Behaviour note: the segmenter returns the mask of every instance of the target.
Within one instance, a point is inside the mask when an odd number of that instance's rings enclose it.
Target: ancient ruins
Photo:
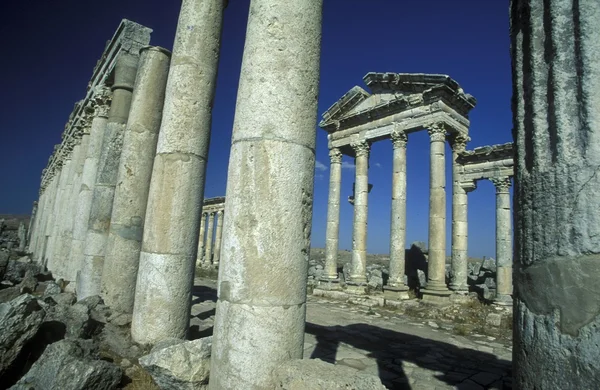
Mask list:
[[[152,29],[124,19],[98,60],[82,99],[76,104],[42,174],[38,201],[34,205],[28,230],[23,223],[9,244],[29,253],[39,269],[47,268],[58,282],[53,288],[70,292],[88,305],[100,296],[115,314],[106,322],[130,319],[132,340],[139,345],[154,345],[168,339],[185,339],[189,334],[195,267],[219,268],[213,338],[201,342],[210,360],[210,389],[267,389],[279,385],[282,365],[306,379],[339,368],[324,361],[309,369],[290,368],[304,357],[305,336],[321,43],[322,0],[253,0],[249,17],[232,137],[226,197],[203,199],[223,18],[227,0],[183,0],[173,51],[150,45]],[[406,271],[406,201],[407,177],[406,150],[411,133],[426,130],[430,137],[429,223],[427,280],[420,299],[431,305],[446,305],[468,295],[468,196],[480,180],[490,180],[496,188],[496,270],[494,310],[514,313],[514,379],[516,388],[595,388],[600,377],[599,289],[595,281],[600,259],[600,120],[598,86],[600,78],[599,2],[512,0],[510,13],[513,84],[514,143],[467,148],[472,136],[469,115],[477,101],[447,74],[369,73],[363,78],[366,88],[355,86],[323,113],[319,126],[328,133],[330,168],[325,260],[316,291],[365,297],[367,290],[367,221],[369,206],[369,155],[371,143],[390,140],[393,151],[389,275],[379,301],[396,306],[409,299]],[[341,281],[338,252],[342,155],[355,158],[353,245],[349,274]],[[445,159],[452,160],[452,244],[446,243],[446,182]],[[31,298],[20,296],[11,307],[26,306]],[[510,189],[513,179],[515,213],[511,212]],[[445,142],[450,144],[452,156],[445,156]],[[447,274],[446,255],[450,247],[451,259]],[[512,239],[513,214],[515,229],[514,250]]]

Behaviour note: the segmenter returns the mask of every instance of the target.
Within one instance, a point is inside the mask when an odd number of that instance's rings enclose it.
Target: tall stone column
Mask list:
[[[197,253],[196,264],[201,266],[204,253],[205,245],[205,235],[206,221],[207,213],[201,212],[200,228]]]
[[[58,186],[60,179],[62,161],[57,161],[57,162],[51,169],[52,169],[50,182],[46,190],[48,198],[47,204],[45,208],[44,217],[40,230],[39,249],[39,256],[37,259],[41,264],[46,265],[47,261],[46,253],[51,232],[53,216],[57,198]]]
[[[38,201],[34,201],[34,205],[35,215],[32,210],[32,221],[28,235],[28,246],[27,250],[31,255],[32,258],[35,262],[36,256],[37,242],[39,235],[40,223],[43,217],[43,209],[46,201],[44,184],[43,182],[39,194]]]
[[[450,294],[445,282],[446,244],[446,203],[445,180],[445,151],[446,129],[443,123],[430,124],[428,130],[430,137],[430,182],[429,229],[428,250],[429,254],[428,263],[428,282],[423,298],[429,300],[436,300],[440,298],[446,297]]]
[[[340,194],[341,186],[341,174],[342,152],[337,148],[333,148],[329,150],[330,162],[330,174],[329,193],[327,217],[326,234],[325,262],[324,273],[321,280],[326,283],[333,282],[339,282],[337,268],[337,264],[339,245]]]
[[[509,190],[511,182],[509,177],[504,177],[490,179],[496,188],[496,294],[495,303],[502,305],[512,305],[512,294],[513,290],[512,275],[512,253],[513,249],[512,242],[512,236],[510,196]]]
[[[453,164],[452,177],[453,181],[452,204],[452,223],[451,276],[450,289],[457,293],[464,294],[468,293],[468,197],[467,193],[475,188],[475,182],[465,184],[461,180],[462,165],[457,161],[460,154],[465,151],[469,138],[461,134],[453,134],[450,138],[450,142],[452,149],[452,158]]]
[[[399,299],[408,299],[408,287],[405,282],[405,260],[406,238],[406,156],[407,134],[395,124],[395,127],[391,134],[391,138],[393,146],[393,165],[392,188],[391,217],[390,252],[389,278],[386,286],[384,286],[384,291],[389,297]]]
[[[355,152],[355,180],[354,207],[352,260],[351,264],[350,279],[347,284],[354,286],[366,286],[367,227],[368,211],[368,178],[369,158],[370,144],[366,141],[361,141],[351,145]]]
[[[47,250],[47,260],[46,265],[48,269],[59,278],[61,278],[60,271],[61,263],[65,260],[59,256],[59,250],[61,243],[60,236],[61,226],[65,216],[65,210],[68,205],[68,183],[71,179],[72,167],[72,153],[74,145],[70,139],[63,146],[61,176],[58,188],[51,231],[49,238]]]
[[[132,314],[133,310],[137,276],[150,181],[162,115],[171,52],[159,47],[145,47],[140,50],[139,69],[137,73],[127,125],[124,133],[122,150],[118,170],[117,181],[118,185],[115,190],[109,233],[102,277],[102,295],[107,305],[119,312]]]
[[[223,242],[209,384],[210,389],[258,389],[273,388],[272,371],[283,362],[303,357],[307,272],[310,241],[313,193],[322,9],[322,0],[253,0],[251,4],[234,122],[227,184]]]
[[[600,273],[600,94],[600,3],[595,0],[566,1],[511,0],[511,50],[513,77],[513,132],[516,146],[514,203],[515,207],[514,331],[513,374],[516,389],[546,389],[559,387],[571,389],[597,389],[600,377],[600,285],[597,278]]]
[[[83,262],[83,255],[92,201],[93,191],[95,185],[98,168],[98,164],[102,149],[102,145],[107,123],[108,114],[111,98],[111,93],[110,89],[104,86],[98,86],[94,92],[89,109],[92,116],[91,125],[89,129],[89,140],[86,153],[78,196],[73,225],[73,237],[70,258],[71,263],[77,279],[77,291],[80,291],[80,273]]]
[[[216,83],[224,5],[224,0],[183,0],[181,8],[167,84],[163,116],[152,174],[137,282],[132,327],[132,337],[136,342],[144,344],[156,342],[167,337],[185,338],[189,325],[195,260],[197,255],[198,236],[204,191],[206,165],[210,140],[211,114]]]
[[[27,232],[25,245],[28,247],[30,246],[32,240],[32,236],[35,225],[36,227],[38,205],[38,201],[34,201],[33,204],[32,210],[28,227]]]
[[[211,264],[212,254],[213,241],[214,225],[215,212],[211,211],[209,214],[205,245],[204,264],[209,265]]]
[[[213,265],[218,265],[220,260],[221,243],[222,239],[222,233],[223,217],[224,213],[222,209],[217,212],[217,223],[215,235],[215,242],[213,258]]]
[[[112,87],[113,94],[100,156],[98,163],[98,170],[94,187],[85,242],[83,262],[79,282],[78,299],[101,294],[101,282],[111,217],[119,163],[122,149],[123,137],[129,114],[138,64],[138,57],[125,52],[122,52],[117,60],[114,71],[114,83]]]

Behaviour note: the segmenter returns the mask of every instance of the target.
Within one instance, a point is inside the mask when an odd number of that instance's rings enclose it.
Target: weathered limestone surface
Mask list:
[[[101,282],[114,196],[119,164],[122,148],[124,130],[127,123],[138,64],[138,56],[123,52],[119,57],[115,66],[115,81],[112,87],[113,95],[98,165],[98,169],[92,199],[84,249],[84,256],[77,293],[79,299],[94,295],[99,295],[101,291]]]
[[[94,111],[90,131],[89,140],[82,174],[81,183],[78,195],[74,220],[72,245],[70,259],[73,269],[76,274],[80,271],[82,266],[85,241],[89,220],[93,191],[95,185],[102,145],[107,123],[108,114],[111,98],[111,94],[110,89],[104,86],[100,86],[95,89],[90,108]]]
[[[220,253],[222,238],[223,214],[224,216],[223,210],[221,210],[216,213],[217,223],[215,234],[215,243],[213,257],[213,264],[218,266],[220,259]]]
[[[514,361],[515,387],[523,389],[546,388],[583,389],[597,388],[600,378],[600,286],[597,280],[600,273],[600,134],[600,42],[597,35],[600,27],[600,2],[593,0],[569,1],[511,0],[511,50],[513,77],[513,124],[516,151],[515,192],[515,251],[514,274],[515,292]]]
[[[57,269],[57,255],[59,243],[59,233],[60,224],[63,219],[61,214],[65,208],[65,201],[67,189],[67,183],[70,176],[72,164],[72,150],[73,144],[69,143],[63,151],[62,163],[60,177],[57,188],[53,214],[51,221],[48,241],[46,251],[46,265],[48,269],[54,273]]]
[[[404,281],[405,271],[406,222],[406,156],[407,136],[405,132],[400,129],[396,129],[391,135],[393,147],[393,161],[392,194],[390,240],[390,263],[388,287],[398,292],[409,290]]]
[[[316,138],[316,115],[318,92],[322,7],[322,0],[273,1],[269,0],[254,0],[251,4],[238,93],[228,174],[227,191],[216,316],[215,320],[209,389],[261,389],[274,387],[273,369],[285,361],[302,358],[305,325],[307,269],[310,241]]]
[[[368,200],[368,175],[370,144],[365,141],[352,144],[355,154],[355,180],[354,203],[353,234],[352,261],[350,275],[350,284],[361,285],[366,283],[366,265],[367,243]]]
[[[428,282],[426,290],[435,292],[439,291],[443,292],[447,291],[445,280],[446,242],[446,202],[445,179],[445,150],[446,128],[442,123],[434,123],[429,126],[428,130],[430,137],[430,172],[429,237],[428,242],[429,249],[428,266]]]
[[[510,177],[491,179],[496,188],[496,268],[496,296],[495,301],[500,304],[508,305],[512,305],[513,282],[512,279],[512,264],[513,260],[512,253],[513,248],[512,243],[511,210],[509,189],[511,184]]]
[[[224,4],[223,0],[184,0],[180,13],[166,90],[166,97],[150,187],[136,289],[132,328],[132,338],[139,343],[154,343],[166,337],[184,338],[187,333],[201,213],[211,124],[211,112],[215,89],[219,56]]]
[[[136,78],[129,116],[123,139],[123,143],[110,222],[110,227],[102,276],[102,294],[106,304],[114,310],[125,313],[132,313],[134,303],[135,289],[148,195],[153,164],[161,121],[171,52],[159,47],[145,47],[140,52],[139,68]]]
[[[204,253],[205,242],[205,238],[206,218],[207,214],[204,212],[201,213],[200,227],[197,254],[196,264],[201,266]]]
[[[334,148],[329,150],[330,162],[330,177],[329,192],[328,207],[326,231],[326,255],[325,271],[323,277],[324,280],[331,281],[338,279],[337,264],[337,260],[339,244],[340,203],[341,173],[342,154],[338,148]]]
[[[204,262],[206,264],[211,264],[212,255],[213,241],[214,226],[215,212],[208,212],[208,225],[207,229],[205,245]]]

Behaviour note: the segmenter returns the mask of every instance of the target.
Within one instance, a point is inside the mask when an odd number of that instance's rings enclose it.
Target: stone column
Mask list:
[[[18,250],[22,252],[25,250],[27,235],[27,231],[25,227],[25,225],[22,221],[19,223],[17,235],[18,234],[19,243]]]
[[[209,265],[211,264],[212,254],[213,239],[214,227],[214,222],[215,212],[211,211],[210,213],[209,211],[208,224],[205,245],[204,264]]]
[[[450,293],[446,285],[445,280],[446,246],[446,203],[445,180],[445,149],[446,131],[445,124],[441,123],[430,124],[428,130],[430,137],[430,182],[429,229],[428,250],[429,254],[428,261],[428,283],[424,293],[424,299],[431,300],[435,300],[449,296]]]
[[[451,261],[451,276],[450,289],[457,293],[464,294],[468,293],[468,226],[468,197],[467,193],[475,189],[475,183],[471,182],[466,185],[461,180],[462,166],[457,160],[460,154],[465,151],[466,145],[469,140],[467,136],[460,134],[453,134],[450,138],[452,153],[453,168],[452,173],[453,186],[452,199],[452,226]]]
[[[139,68],[136,78],[129,116],[123,138],[123,143],[117,178],[118,185],[115,190],[102,279],[102,295],[107,305],[119,312],[131,314],[133,310],[137,276],[149,187],[162,115],[170,57],[170,52],[160,47],[146,47],[140,50]]]
[[[339,245],[339,228],[340,206],[341,173],[342,153],[338,148],[333,148],[329,150],[330,162],[330,177],[328,206],[326,232],[325,262],[324,273],[321,279],[327,287],[329,283],[334,282],[333,286],[337,287],[339,282],[337,268],[337,264]]]
[[[162,122],[152,174],[137,282],[132,327],[132,336],[135,341],[143,344],[154,343],[167,337],[185,338],[188,329],[190,313],[195,261],[197,255],[198,237],[204,190],[206,165],[210,140],[211,114],[216,83],[224,5],[224,0],[184,0],[181,7],[168,79]]]
[[[61,178],[59,183],[55,205],[51,232],[49,236],[47,251],[47,260],[46,265],[49,271],[56,275],[57,279],[62,277],[60,270],[61,264],[59,264],[65,260],[59,256],[59,250],[61,242],[60,237],[61,226],[65,216],[65,210],[68,205],[68,183],[71,179],[72,163],[72,153],[74,145],[71,140],[64,143],[62,155],[63,163],[61,170]]]
[[[359,286],[357,292],[363,292],[367,280],[366,275],[367,235],[368,199],[368,178],[369,158],[370,144],[366,141],[361,141],[351,145],[355,152],[355,182],[353,232],[353,246],[350,279],[347,283],[351,286]]]
[[[223,216],[224,214],[223,210],[219,210],[217,213],[217,223],[215,235],[215,242],[213,260],[213,265],[219,265],[221,247],[222,235]]]
[[[84,254],[79,283],[78,299],[101,294],[101,283],[104,264],[106,244],[107,243],[119,163],[122,149],[123,136],[130,110],[132,95],[138,64],[138,57],[125,52],[122,52],[117,60],[114,71],[114,77],[115,81],[112,87],[113,95],[101,151],[96,179],[93,192],[84,249]]]
[[[25,243],[26,246],[29,247],[32,241],[32,236],[34,228],[35,228],[37,219],[38,201],[34,201],[30,218],[29,225],[27,231]],[[38,199],[41,199],[41,195],[40,198]]]
[[[58,183],[60,179],[60,168],[56,165],[51,168],[49,183],[45,192],[48,199],[44,208],[43,220],[41,222],[38,243],[38,247],[36,259],[38,262],[44,265],[46,264],[46,255],[47,245],[51,228],[51,223],[54,212],[54,206],[56,202],[56,196]]]
[[[509,190],[511,182],[509,177],[504,177],[490,179],[496,188],[496,294],[495,303],[502,305],[512,305],[512,294],[513,290],[512,275],[512,253],[513,249],[512,242],[512,236],[510,196]]]
[[[307,272],[311,226],[316,138],[316,124],[321,33],[322,0],[253,0],[251,4],[233,130],[226,195],[224,228],[209,385],[210,389],[260,389],[273,388],[272,371],[284,361],[303,358]]]
[[[389,279],[387,284],[384,288],[385,292],[390,298],[403,299],[408,299],[408,287],[405,282],[405,261],[406,239],[406,154],[407,134],[394,123],[394,129],[391,134],[391,138],[393,146],[393,166],[392,189],[391,216],[390,253]]]
[[[511,0],[511,50],[513,77],[513,131],[516,149],[514,202],[515,210],[514,329],[513,376],[516,389],[548,389],[552,388],[587,389],[597,388],[600,378],[600,287],[598,281],[600,270],[600,92],[600,3],[595,0],[566,1]]]
[[[73,237],[70,258],[75,274],[79,275],[83,262],[83,254],[89,219],[93,193],[98,169],[98,164],[102,149],[102,145],[107,123],[108,114],[111,98],[111,94],[110,89],[104,86],[98,86],[94,92],[89,109],[93,116],[89,130],[89,139],[82,174],[81,182],[78,195],[73,225]],[[78,279],[76,289],[80,292],[80,282]]]
[[[197,254],[196,263],[197,266],[201,265],[204,253],[205,245],[205,228],[207,213],[202,212],[201,215],[200,225],[200,229]]]

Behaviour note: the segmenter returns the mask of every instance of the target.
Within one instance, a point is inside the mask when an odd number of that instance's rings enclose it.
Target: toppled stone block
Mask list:
[[[192,341],[186,341],[170,345],[157,350],[155,349],[148,355],[141,357],[139,360],[140,365],[148,371],[154,380],[162,390],[197,389],[201,389],[208,384],[210,369],[210,361],[212,342],[212,336]]]
[[[486,318],[486,323],[492,326],[499,327],[501,326],[502,322],[502,315],[501,315],[497,313],[489,313]]]
[[[43,296],[44,298],[49,297],[53,295],[60,294],[62,291],[60,287],[57,283],[53,281],[49,281],[46,285]]]
[[[4,279],[4,276],[8,265],[10,253],[6,251],[0,251],[0,279]]]
[[[90,338],[95,332],[98,325],[95,321],[90,318],[90,309],[86,306],[78,303],[73,305],[55,304],[57,305],[49,305],[46,309],[47,314],[44,322],[55,324],[62,323],[64,327],[65,336],[75,338]]]
[[[97,360],[97,349],[90,340],[66,339],[49,345],[41,356],[31,368],[28,373],[10,389],[15,390],[46,389],[75,390],[106,390],[115,389],[121,380],[122,372],[121,368],[114,364],[106,361]]]
[[[419,283],[419,287],[424,288],[427,286],[427,279],[424,271],[420,270],[417,270],[418,279]]]
[[[481,270],[487,270],[492,272],[496,272],[496,261],[492,258],[488,258],[484,257],[482,262],[481,265]]]
[[[275,386],[279,389],[292,390],[318,389],[323,390],[354,389],[369,390],[384,390],[385,388],[378,377],[368,374],[346,366],[331,364],[317,359],[294,360],[286,362],[274,371]]]
[[[16,358],[23,347],[27,342],[35,336],[45,317],[45,313],[42,307],[38,303],[36,298],[28,294],[24,294],[9,302],[0,304],[0,377]]]
[[[20,283],[23,279],[29,270],[34,276],[42,272],[42,266],[36,263],[30,263],[13,260],[8,262],[4,276],[4,279],[8,280],[15,284]]]

